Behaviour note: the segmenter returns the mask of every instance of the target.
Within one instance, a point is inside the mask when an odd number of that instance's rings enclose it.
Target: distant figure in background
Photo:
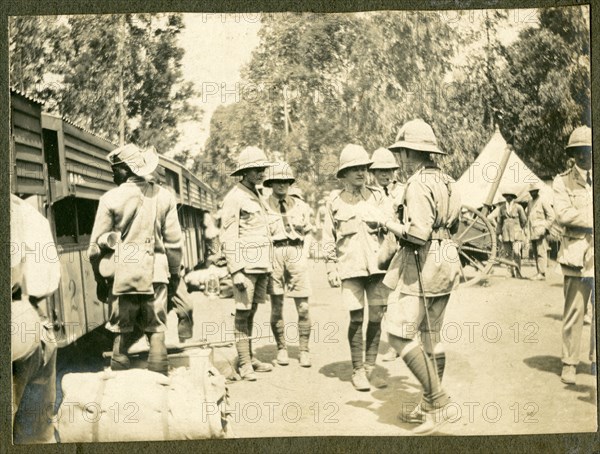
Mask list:
[[[205,260],[203,266],[204,268],[208,268],[212,264],[216,264],[222,258],[219,235],[220,223],[220,219],[217,220],[214,216],[207,212],[205,212],[203,221],[205,242],[206,243],[205,252]]]
[[[46,218],[30,205],[11,193],[10,198],[10,230],[12,295],[11,312],[11,327],[17,327],[11,335],[13,421],[13,439],[15,443],[55,443],[53,421],[56,396],[56,343],[54,339],[52,325],[48,320],[43,308],[44,299],[56,291],[60,280],[60,266],[50,226]],[[44,251],[41,255],[32,251]]]
[[[502,195],[505,199],[507,203],[502,204],[487,217],[490,221],[497,224],[497,231],[501,236],[501,241],[508,259],[514,262],[516,266],[510,268],[512,277],[522,279],[521,266],[523,243],[525,235],[523,230],[527,223],[527,219],[525,211],[521,205],[516,202],[517,196],[517,192],[511,188],[507,188],[502,191]]]
[[[315,221],[316,232],[315,236],[317,243],[317,247],[314,256],[316,257],[317,261],[324,257],[323,231],[325,219],[327,213],[326,204],[326,198],[324,194],[323,197],[319,200],[316,212]]]
[[[564,277],[564,309],[562,323],[562,367],[561,382],[568,384],[576,384],[576,368],[579,362],[581,339],[586,304],[591,298],[592,312],[595,312],[594,281],[593,201],[592,170],[592,136],[590,127],[582,126],[575,129],[570,136],[566,150],[568,156],[573,159],[573,166],[555,178],[553,184],[555,212],[558,222],[564,229],[558,257]],[[595,329],[595,315],[591,313],[592,325],[590,331],[590,356],[592,373],[596,374]]]
[[[527,209],[527,224],[529,232],[529,236],[536,262],[536,267],[537,273],[531,280],[546,280],[546,273],[548,250],[548,246],[546,238],[549,235],[550,227],[554,221],[554,210],[548,201],[539,196],[542,183],[535,183],[530,185],[529,192],[531,199],[528,204]]]

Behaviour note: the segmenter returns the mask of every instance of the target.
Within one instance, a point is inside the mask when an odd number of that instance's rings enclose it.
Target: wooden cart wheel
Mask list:
[[[477,210],[467,207],[462,207],[458,231],[452,238],[458,243],[459,255],[462,267],[462,274],[461,279],[462,285],[469,286],[478,282],[488,274],[495,262],[497,253],[497,244],[495,230],[484,214]]]

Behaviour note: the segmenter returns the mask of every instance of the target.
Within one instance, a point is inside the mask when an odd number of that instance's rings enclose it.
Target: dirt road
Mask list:
[[[496,268],[487,287],[460,288],[452,298],[441,335],[447,352],[447,365],[444,383],[459,411],[459,418],[445,427],[444,433],[458,435],[554,433],[596,431],[596,379],[589,373],[590,363],[588,358],[589,326],[584,327],[580,365],[575,386],[567,386],[560,382],[561,360],[562,276],[551,272],[546,282],[510,279],[504,268]],[[308,369],[299,367],[295,307],[290,299],[285,306],[286,334],[290,341],[291,365],[276,367],[273,372],[260,374],[258,382],[236,382],[230,385],[235,435],[242,437],[321,435],[408,435],[413,426],[398,421],[396,416],[404,406],[409,408],[420,399],[419,385],[400,359],[387,364],[378,360],[379,372],[388,382],[388,388],[363,392],[355,391],[350,383],[351,371],[349,349],[346,338],[348,315],[340,302],[339,289],[328,288],[323,263],[313,263],[311,270],[314,293],[310,303],[313,329],[311,348],[313,367]],[[201,294],[195,294],[200,334],[211,339],[232,338],[233,304],[231,300],[209,301]],[[255,343],[255,354],[263,361],[273,361],[277,352],[273,340],[268,338]],[[270,337],[268,303],[257,312],[255,334]],[[386,351],[387,344],[382,341],[380,352]],[[534,274],[533,270],[525,268],[525,274]]]

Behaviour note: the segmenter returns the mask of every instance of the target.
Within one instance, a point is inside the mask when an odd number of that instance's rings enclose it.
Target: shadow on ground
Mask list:
[[[562,371],[562,363],[561,358],[549,355],[541,355],[524,359],[524,363],[528,366],[543,372],[548,372],[558,376],[560,376]],[[590,363],[580,363],[577,367],[576,374],[590,374]]]
[[[350,361],[346,360],[347,361],[342,361],[328,364],[322,367],[318,372],[329,378],[337,378],[341,381],[346,382],[350,382],[352,375],[352,365]]]
[[[346,404],[370,411],[377,415],[379,422],[410,431],[416,425],[402,422],[398,417],[401,412],[408,413],[414,409],[422,397],[418,386],[410,382],[408,376],[391,376],[386,368],[376,365],[375,375],[386,382],[387,386],[379,389],[373,388],[368,392],[361,393],[366,399],[349,400]],[[336,378],[343,382],[350,382],[352,375],[352,366],[350,361],[342,361],[328,364],[322,367],[318,372],[329,378]],[[373,402],[372,398],[381,403]]]
[[[546,314],[545,317],[548,318],[553,319],[553,320],[562,322],[562,314],[553,313],[551,314]]]
[[[268,363],[272,363],[276,361],[277,353],[277,349],[276,345],[265,345],[258,348],[254,351],[254,357],[258,359],[259,361]],[[298,346],[289,346],[288,344],[287,349],[290,360],[296,359],[297,360],[299,356],[299,350]]]

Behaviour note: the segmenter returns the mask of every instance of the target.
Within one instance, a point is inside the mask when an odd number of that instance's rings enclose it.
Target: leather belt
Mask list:
[[[295,246],[302,246],[305,242],[301,239],[284,239],[282,240],[275,240],[273,241],[273,245],[274,247]]]

